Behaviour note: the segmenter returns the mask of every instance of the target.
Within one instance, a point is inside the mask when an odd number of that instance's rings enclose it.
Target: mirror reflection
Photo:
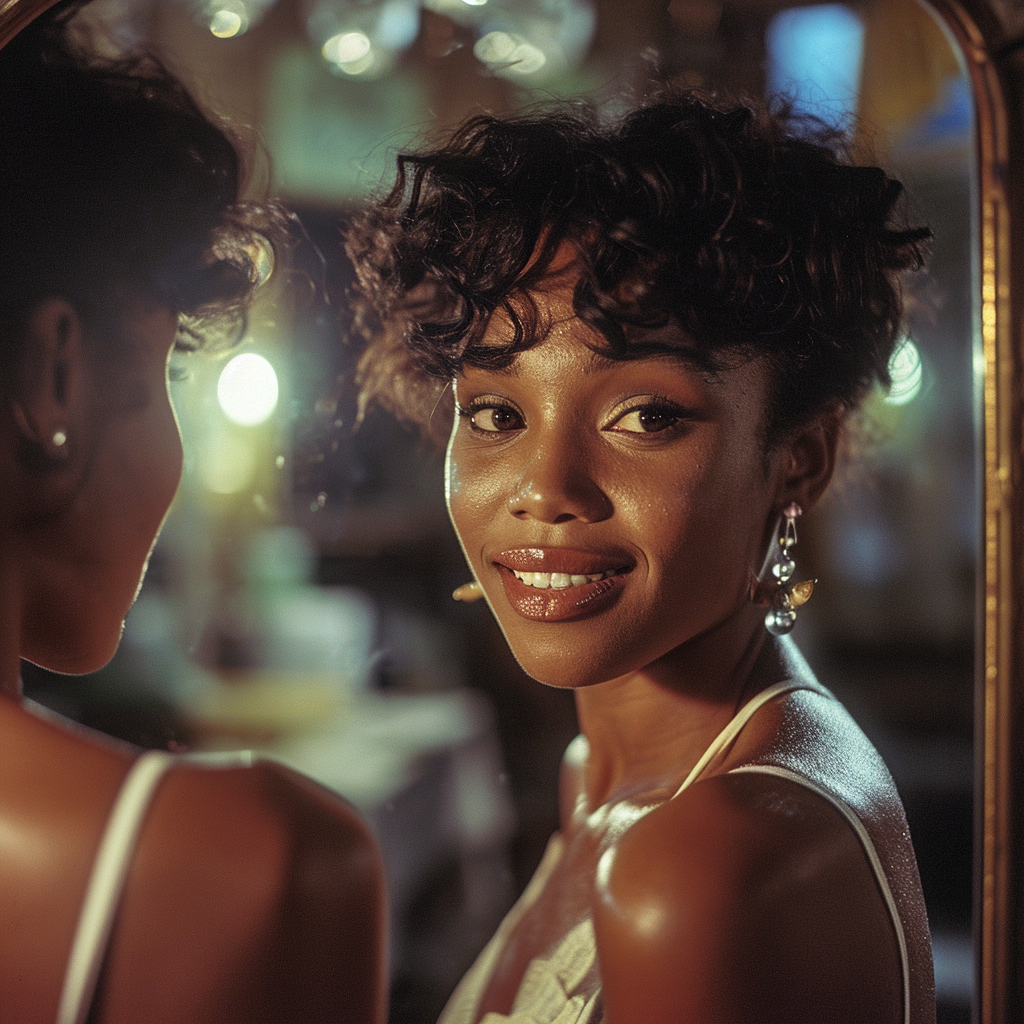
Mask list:
[[[381,412],[369,412],[358,429],[354,333],[348,297],[353,274],[338,245],[344,225],[393,174],[395,155],[481,109],[503,113],[549,97],[586,97],[612,109],[659,81],[759,97],[781,92],[876,156],[908,185],[912,218],[935,232],[927,273],[909,283],[910,328],[893,363],[893,388],[868,399],[857,452],[801,532],[802,571],[820,581],[793,635],[818,675],[845,703],[886,759],[900,788],[916,847],[932,932],[940,1021],[968,1020],[971,993],[972,701],[978,520],[971,253],[971,98],[956,55],[931,14],[911,0],[844,5],[702,0],[618,4],[605,0],[374,0],[360,4],[325,0],[95,0],[89,15],[109,26],[111,45],[153,46],[217,112],[242,128],[257,168],[254,190],[281,196],[302,218],[287,268],[251,319],[244,343],[226,358],[190,360],[173,394],[187,443],[185,478],[114,663],[87,680],[66,681],[25,666],[26,692],[76,719],[145,746],[265,750],[338,790],[372,821],[386,854],[392,893],[392,1021],[430,1021],[533,872],[559,819],[554,787],[560,758],[577,729],[571,695],[530,681],[516,665],[483,605],[457,606],[448,595],[469,576],[445,514],[439,452]]]

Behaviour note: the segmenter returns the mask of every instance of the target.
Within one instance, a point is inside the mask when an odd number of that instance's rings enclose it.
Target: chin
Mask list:
[[[94,634],[84,637],[76,637],[72,632],[65,632],[59,641],[37,645],[31,645],[21,654],[24,659],[46,670],[67,675],[84,675],[99,671],[109,663],[118,649],[123,628],[123,622],[110,635],[98,637]]]
[[[526,674],[538,682],[551,687],[562,689],[578,689],[606,682],[628,672],[630,668],[601,655],[600,651],[590,648],[589,656],[571,644],[552,644],[549,652],[544,649],[546,644],[514,642],[505,632],[506,640],[517,662]]]

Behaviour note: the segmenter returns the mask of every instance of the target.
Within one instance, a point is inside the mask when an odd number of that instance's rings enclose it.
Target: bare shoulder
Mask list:
[[[794,781],[760,773],[738,773],[705,779],[634,824],[603,857],[599,871],[594,916],[608,1024],[642,1019],[653,1022],[760,1022],[902,1021],[902,965],[894,927],[860,840],[841,812],[823,797]]]
[[[373,1021],[382,1019],[384,1000],[384,881],[379,851],[369,829],[351,807],[317,784],[275,762],[259,761],[250,766],[216,767],[181,762],[166,776],[142,833],[111,954],[111,980],[121,978],[123,986],[111,985],[106,1004],[116,1010],[120,994],[134,1019],[227,1022],[238,1020]],[[161,946],[148,987],[139,985],[140,950]],[[167,992],[186,993],[185,1004],[167,1005]]]

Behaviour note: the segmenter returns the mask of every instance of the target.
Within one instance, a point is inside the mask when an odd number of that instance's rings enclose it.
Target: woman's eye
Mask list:
[[[614,422],[609,429],[616,431],[634,433],[656,433],[673,427],[681,417],[678,411],[670,407],[655,405],[647,405],[630,410]]]
[[[523,424],[520,414],[514,409],[508,406],[488,406],[467,410],[467,414],[471,424],[475,429],[486,432],[502,432],[520,429]]]

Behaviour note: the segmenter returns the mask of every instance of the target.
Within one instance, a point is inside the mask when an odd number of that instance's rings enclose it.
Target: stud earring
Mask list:
[[[481,585],[476,581],[472,581],[456,588],[452,595],[454,600],[469,603],[482,599],[484,595]]]
[[[810,580],[795,584],[789,584],[796,566],[791,552],[797,543],[796,520],[802,513],[802,509],[795,501],[783,510],[782,519],[771,567],[771,574],[777,584],[771,596],[769,610],[765,618],[766,629],[774,636],[782,636],[792,631],[796,620],[796,609],[805,604],[812,594],[816,580]]]

